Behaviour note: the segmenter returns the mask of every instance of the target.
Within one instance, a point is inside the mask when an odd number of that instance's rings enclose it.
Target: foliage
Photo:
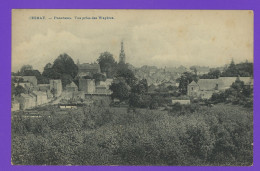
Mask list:
[[[225,69],[221,74],[222,77],[235,77],[239,76],[244,77],[252,77],[253,75],[253,63],[246,62],[238,63],[240,64],[235,64],[233,60],[232,60],[229,66],[226,68]]]
[[[113,77],[115,73],[115,69],[117,64],[112,54],[108,52],[103,52],[103,54],[102,52],[97,60],[100,66],[101,72],[106,73],[108,78],[113,78]]]
[[[15,96],[18,96],[23,93],[26,93],[26,89],[20,85],[19,85],[15,87],[14,92],[11,93],[14,93]]]
[[[24,72],[29,70],[33,70],[33,67],[30,65],[23,65],[20,70],[21,73],[25,73]]]
[[[146,79],[144,79],[140,80],[137,84],[133,85],[133,86],[131,90],[131,92],[143,95],[144,94],[148,92],[148,84]]]
[[[121,101],[127,100],[129,96],[129,91],[128,86],[125,82],[121,81],[117,83],[113,82],[110,86],[111,87],[109,87],[112,92],[111,97],[113,99],[117,98]]]
[[[210,165],[217,166],[222,165],[235,166],[247,166],[252,165],[253,159],[253,115],[252,110],[245,109],[238,106],[217,105],[211,108],[202,108],[192,113],[188,111],[181,115],[176,115],[173,111],[169,113],[165,112],[145,109],[140,109],[133,111],[128,111],[122,108],[109,108],[108,105],[100,101],[89,107],[79,108],[75,110],[62,111],[56,108],[46,107],[45,110],[38,110],[45,113],[38,118],[23,117],[23,113],[12,114],[12,163],[26,165],[192,165],[196,166],[203,165]]]
[[[77,76],[78,72],[78,68],[71,57],[65,53],[60,55],[59,55],[57,59],[54,62],[52,66],[50,63],[46,64],[46,65],[42,74],[45,77],[49,79],[61,79],[62,83],[63,88],[64,87],[68,84]]]
[[[93,76],[93,80],[94,78],[96,83],[102,81],[106,81],[106,76],[100,73],[95,73]]]
[[[115,77],[118,78],[123,78],[130,87],[131,87],[136,84],[137,80],[137,79],[134,74],[133,71],[132,71],[126,67],[118,67],[117,70]],[[118,66],[123,65],[127,65],[125,64],[121,64]]]
[[[56,72],[61,74],[64,75],[62,74],[67,74],[71,76],[73,78],[77,75],[78,71],[78,69],[77,65],[76,65],[71,57],[65,53],[63,54],[61,54],[54,62],[52,67]]]
[[[210,101],[214,103],[231,103],[237,105],[241,105],[247,107],[253,107],[253,88],[247,85],[244,85],[244,82],[237,79],[231,86],[231,87],[223,92],[218,93],[214,93],[211,98]]]
[[[190,72],[184,72],[179,79],[179,89],[180,93],[185,94],[183,95],[187,94],[187,88],[188,84],[192,82],[193,81],[197,82],[198,81],[198,77],[197,75]]]
[[[209,73],[207,74],[203,74],[205,75],[200,76],[200,79],[218,79],[219,78],[221,74],[220,70],[216,69],[211,69]]]

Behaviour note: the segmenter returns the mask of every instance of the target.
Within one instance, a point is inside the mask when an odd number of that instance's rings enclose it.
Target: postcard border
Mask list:
[[[260,58],[258,58],[260,51],[260,1],[254,0],[192,0],[182,0],[178,1],[166,0],[138,0],[126,1],[112,0],[108,1],[106,0],[96,1],[76,0],[72,1],[56,0],[57,1],[49,0],[40,1],[34,0],[13,0],[11,1],[2,1],[0,9],[1,18],[0,23],[1,42],[0,51],[2,56],[0,64],[0,79],[2,77],[0,93],[0,107],[1,111],[0,118],[0,170],[66,170],[103,170],[111,171],[118,170],[153,170],[170,170],[174,169],[181,170],[238,170],[260,170],[259,157],[260,149],[259,144],[260,128],[259,124],[260,118],[258,114],[260,110],[260,106],[258,105],[260,92],[259,86]],[[172,166],[167,167],[151,166],[69,166],[12,166],[11,161],[11,99],[11,71],[11,9],[82,9],[88,9],[185,9],[222,10],[254,10],[254,164],[250,167],[192,167],[184,166],[180,167]]]

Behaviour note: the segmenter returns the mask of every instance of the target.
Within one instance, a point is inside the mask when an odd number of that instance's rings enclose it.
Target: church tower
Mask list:
[[[123,40],[121,43],[121,49],[119,57],[119,63],[125,63],[125,57],[126,59],[123,45]]]

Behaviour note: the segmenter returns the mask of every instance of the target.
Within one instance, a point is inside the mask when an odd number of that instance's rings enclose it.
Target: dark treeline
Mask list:
[[[244,77],[253,77],[253,63],[245,62],[240,63],[236,64],[235,64],[233,60],[232,60],[228,67],[225,67],[222,73],[219,69],[211,69],[209,73],[204,75],[200,76],[200,78],[207,79],[216,79],[220,77],[239,77],[237,76]]]
[[[231,87],[223,92],[218,93],[214,93],[210,99],[208,100],[211,102],[216,104],[217,103],[230,103],[236,105],[240,105],[245,107],[252,108],[253,106],[253,87],[246,85],[244,85],[244,82],[237,79],[231,86]]]

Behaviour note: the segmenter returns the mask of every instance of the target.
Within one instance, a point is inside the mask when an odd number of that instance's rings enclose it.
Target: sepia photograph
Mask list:
[[[64,9],[12,9],[11,103],[11,165],[40,165],[87,166],[91,165],[110,166],[253,166],[253,89],[254,77],[253,73],[254,53],[254,14],[251,10],[116,10]]]

